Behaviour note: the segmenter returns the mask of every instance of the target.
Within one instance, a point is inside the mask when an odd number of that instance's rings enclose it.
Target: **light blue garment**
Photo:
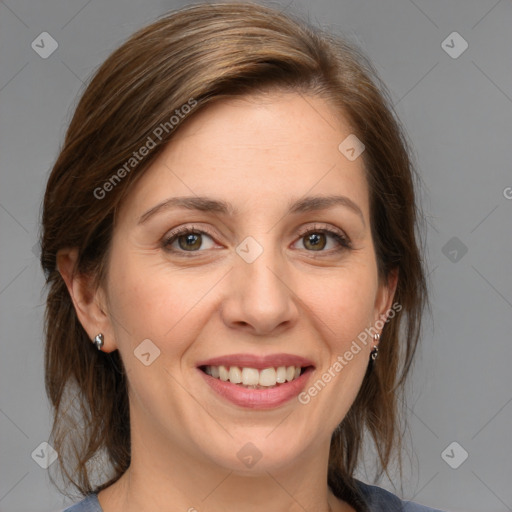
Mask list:
[[[412,502],[402,500],[395,495],[382,488],[356,481],[365,499],[369,512],[444,512],[439,510],[428,507]],[[63,512],[103,512],[97,498],[97,494],[90,494],[80,502],[64,510]]]
[[[97,498],[97,494],[89,494],[81,501],[64,510],[63,512],[103,512],[101,507]]]
[[[438,509],[435,509],[409,501],[402,500],[390,492],[382,488],[364,483],[356,480],[358,486],[365,498],[366,503],[370,512],[444,512]],[[100,508],[98,512],[102,512]]]

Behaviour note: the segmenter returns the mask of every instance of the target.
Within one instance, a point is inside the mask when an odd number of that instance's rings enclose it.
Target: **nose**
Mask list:
[[[225,324],[232,328],[242,329],[254,335],[261,336],[276,335],[284,330],[291,328],[297,321],[299,314],[297,296],[293,291],[293,283],[290,283],[290,273],[286,268],[286,263],[278,247],[271,244],[269,235],[256,239],[249,237],[247,245],[241,244],[241,252],[235,255],[233,269],[229,274],[226,292],[221,308],[221,313]],[[262,251],[253,261],[244,255],[244,249],[257,254]]]

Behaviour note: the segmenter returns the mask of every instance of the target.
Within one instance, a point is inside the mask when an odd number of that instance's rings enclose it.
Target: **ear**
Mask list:
[[[399,272],[397,267],[389,272],[387,280],[380,282],[375,303],[374,317],[374,324],[379,320],[385,322],[393,305],[393,301],[398,281],[398,276]]]
[[[104,344],[101,350],[105,352],[110,352],[116,349],[112,325],[107,314],[106,301],[106,297],[101,287],[96,289],[93,285],[93,276],[79,274],[75,272],[76,264],[78,256],[78,250],[75,248],[59,250],[57,254],[57,267],[66,285],[73,303],[78,318],[84,329],[87,333],[92,342],[98,333],[104,334]]]

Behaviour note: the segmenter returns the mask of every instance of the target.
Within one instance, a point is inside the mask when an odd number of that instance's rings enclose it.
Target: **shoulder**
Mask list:
[[[439,510],[415,503],[411,501],[402,500],[394,494],[380,487],[363,483],[362,481],[356,480],[356,484],[363,495],[370,511],[373,512],[444,512]]]
[[[64,510],[63,512],[103,512],[101,507],[97,498],[97,494],[93,493],[88,495],[81,501]]]

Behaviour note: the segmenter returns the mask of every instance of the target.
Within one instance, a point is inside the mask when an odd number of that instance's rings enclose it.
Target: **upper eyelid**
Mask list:
[[[298,231],[301,236],[311,231],[316,231],[314,230],[323,231],[321,230],[332,231],[343,236],[348,239],[348,236],[343,229],[330,225],[326,224],[322,225],[315,222],[313,226],[306,225],[299,228]]]

